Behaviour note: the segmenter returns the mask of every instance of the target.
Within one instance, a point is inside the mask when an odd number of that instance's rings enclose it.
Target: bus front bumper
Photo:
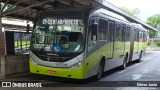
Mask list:
[[[67,78],[80,79],[84,79],[84,74],[83,65],[72,70],[73,69],[67,68],[56,68],[50,67],[39,65],[32,64],[34,63],[30,60],[29,61],[30,67],[29,65],[30,69],[30,72],[36,74],[48,75],[53,76],[62,77]]]

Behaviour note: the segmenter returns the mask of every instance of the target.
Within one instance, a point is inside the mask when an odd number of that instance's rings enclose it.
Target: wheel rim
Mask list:
[[[143,54],[142,51],[139,58],[139,62],[140,62]]]
[[[123,65],[125,69],[126,65],[126,60]]]
[[[127,63],[127,56],[126,56],[123,64],[123,68],[125,68]]]

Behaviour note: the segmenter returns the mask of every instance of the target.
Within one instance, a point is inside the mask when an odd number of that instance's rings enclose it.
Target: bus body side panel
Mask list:
[[[116,65],[117,66],[121,66],[123,63],[123,58],[125,58],[121,56],[125,54],[121,53],[124,52],[124,46],[121,44],[125,42],[117,41],[114,43],[114,49],[113,60]],[[109,70],[110,65],[107,64],[108,62],[105,63],[108,65],[105,67],[108,67],[104,70]]]
[[[144,35],[144,31],[141,31],[141,35],[139,39],[139,49],[140,55],[142,50],[143,53],[142,58],[146,51],[146,44]]]
[[[139,52],[140,54],[139,49],[139,42],[135,41],[134,44],[134,48],[133,57],[132,61],[133,59],[133,61],[139,59]]]
[[[97,68],[99,64],[100,60],[103,56],[108,56],[109,55],[109,51],[110,43],[106,43],[106,44],[101,45],[103,44],[98,44],[91,50],[87,53],[87,56],[85,62],[87,66],[86,65],[85,71],[85,75],[86,73],[85,77],[89,77],[97,74]]]
[[[139,51],[139,41],[138,38],[139,40],[139,35],[137,34],[139,34],[137,30],[136,29],[135,27],[134,29],[134,45],[133,54],[132,61],[139,59],[140,52]]]
[[[119,58],[118,55],[115,55],[114,58],[107,58],[107,56],[108,56],[110,52],[110,48],[109,48],[112,43],[108,43],[106,44],[100,48],[93,52],[88,52],[93,54],[88,55],[88,56],[85,61],[85,65],[87,65],[85,68],[85,78],[88,78],[89,77],[97,74],[97,69],[101,59],[102,59],[103,56],[105,56],[106,60],[105,59],[105,64],[104,71],[106,71],[114,68],[118,66],[122,65],[123,61],[123,58]]]
[[[131,42],[130,41],[126,41],[125,44],[125,52],[124,56],[127,52],[128,54],[128,60],[129,58],[130,52]]]

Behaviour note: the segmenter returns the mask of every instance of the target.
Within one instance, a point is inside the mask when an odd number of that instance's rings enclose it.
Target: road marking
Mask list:
[[[123,70],[118,73],[122,73],[126,71],[127,70]]]
[[[133,74],[135,75],[131,75],[132,79],[132,80],[136,80],[140,79],[143,75],[139,74]]]
[[[150,72],[148,70],[144,70],[142,73],[146,74]]]
[[[146,77],[156,77],[152,75],[148,76]]]

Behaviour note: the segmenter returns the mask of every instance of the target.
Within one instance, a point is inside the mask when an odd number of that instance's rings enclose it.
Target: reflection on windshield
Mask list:
[[[31,49],[38,50],[48,51],[55,52],[81,52],[83,47],[84,27],[84,19],[55,19],[50,17],[48,18],[39,19],[37,23],[33,33]]]

